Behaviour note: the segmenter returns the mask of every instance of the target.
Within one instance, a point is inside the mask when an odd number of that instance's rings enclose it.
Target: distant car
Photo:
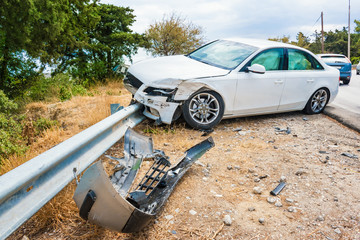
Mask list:
[[[352,65],[350,60],[345,56],[341,54],[318,54],[324,62],[330,66],[337,68],[340,72],[340,79],[343,83],[344,84],[349,84],[349,83],[351,79],[351,75]]]
[[[360,75],[360,60],[356,67],[356,74],[359,75]]]
[[[260,40],[243,39],[241,40],[217,40],[203,46],[188,55],[169,56],[146,60],[136,63],[130,67],[124,80],[125,87],[133,94],[135,101],[142,103],[145,107],[144,115],[161,123],[170,124],[182,115],[187,123],[194,128],[201,129],[210,129],[219,123],[221,119],[226,118],[302,110],[309,114],[322,113],[327,103],[332,101],[338,93],[339,83],[339,71],[327,65],[318,57],[309,51],[296,46],[277,42]]]

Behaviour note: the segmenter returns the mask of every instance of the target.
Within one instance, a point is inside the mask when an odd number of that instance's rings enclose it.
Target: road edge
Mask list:
[[[360,133],[360,114],[354,113],[343,108],[336,106],[337,107],[332,106],[328,106],[324,109],[323,113],[328,116],[334,119],[340,123]]]

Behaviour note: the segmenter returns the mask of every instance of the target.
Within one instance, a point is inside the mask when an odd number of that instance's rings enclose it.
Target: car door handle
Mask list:
[[[314,79],[308,79],[307,82],[309,83],[313,83],[314,81]]]
[[[283,80],[277,80],[273,83],[278,84],[282,84],[283,82]]]

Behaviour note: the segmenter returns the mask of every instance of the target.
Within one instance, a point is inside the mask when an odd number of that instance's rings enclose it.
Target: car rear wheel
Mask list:
[[[221,120],[224,112],[224,103],[220,95],[213,91],[201,91],[194,94],[187,100],[185,102],[183,106],[183,115],[186,122],[192,127],[198,129],[208,130],[212,128],[218,124]]]
[[[304,111],[308,114],[318,114],[322,112],[328,102],[329,98],[329,93],[327,89],[322,88],[320,89],[319,89],[311,96],[306,105],[304,109]]]
[[[348,85],[350,81],[351,80],[343,80],[343,84],[346,85]]]

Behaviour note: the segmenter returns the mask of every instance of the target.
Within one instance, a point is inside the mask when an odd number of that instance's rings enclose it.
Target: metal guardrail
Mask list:
[[[123,109],[65,141],[7,173],[0,177],[0,239],[4,239],[8,236],[33,215],[79,174],[84,170],[122,137],[128,127],[134,127],[145,118],[140,112],[141,105],[137,104]]]

